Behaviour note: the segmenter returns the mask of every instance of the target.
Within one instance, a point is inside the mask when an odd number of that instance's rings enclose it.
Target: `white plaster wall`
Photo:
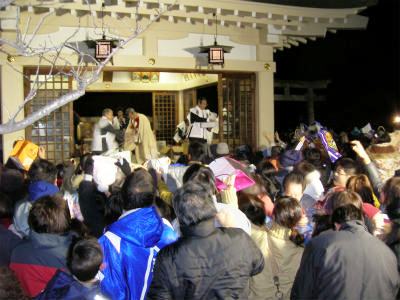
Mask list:
[[[60,26],[57,32],[45,34],[36,34],[31,42],[31,47],[36,48],[57,46],[61,45],[65,42],[67,38],[70,38],[70,43],[78,42],[85,40],[94,40],[102,38],[102,32],[100,28],[88,28],[68,27]],[[143,55],[143,39],[139,38],[136,38],[118,51],[119,55]],[[106,34],[107,38],[118,38],[117,36],[111,33],[106,29]],[[65,48],[63,52],[65,54],[74,52],[72,49]],[[33,35],[27,35],[26,41],[30,41]]]
[[[158,39],[158,55],[168,57],[189,57],[198,56],[198,47],[201,45],[205,46],[214,44],[214,36],[212,35],[189,33],[187,37],[182,39],[174,40],[166,40]],[[225,54],[226,59],[256,61],[256,45],[248,45],[240,44],[232,42],[228,36],[218,36],[217,43],[223,45],[230,46],[234,47],[230,53]]]
[[[7,65],[2,65],[1,68],[2,75],[1,78],[1,89],[2,111],[2,117],[3,123],[9,119],[8,112],[11,114],[16,111],[17,107],[22,103],[24,99],[24,95],[23,76],[20,72],[23,70],[22,66],[14,66],[15,70]],[[13,142],[18,139],[25,138],[25,130],[18,131],[8,134],[2,135],[3,143],[3,149],[4,153],[3,157],[4,163],[7,159],[9,154],[11,153],[12,149]],[[22,119],[24,116],[23,110],[17,117],[17,121]]]
[[[160,72],[160,81],[156,83],[150,82],[147,83],[132,81],[132,72],[114,72],[112,82],[103,82],[99,81],[89,86],[86,90],[95,91],[178,91],[197,87],[216,82],[218,82],[218,75],[214,74],[208,74],[188,80],[185,80],[181,73]]]

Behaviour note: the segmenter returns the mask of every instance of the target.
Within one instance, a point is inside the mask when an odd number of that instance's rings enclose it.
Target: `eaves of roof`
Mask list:
[[[373,6],[377,4],[379,0],[254,0],[248,2],[255,2],[273,4],[293,6],[304,7],[316,8],[337,9],[345,8],[366,7]]]

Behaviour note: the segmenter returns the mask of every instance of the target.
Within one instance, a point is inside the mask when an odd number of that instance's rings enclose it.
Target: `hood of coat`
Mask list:
[[[156,210],[154,206],[139,209],[129,213],[129,212],[124,215],[117,221],[110,225],[109,231],[115,234],[125,241],[141,247],[146,247],[146,248],[155,246],[162,236],[164,226],[163,221]]]
[[[342,223],[340,227],[340,231],[349,231],[353,233],[361,231],[365,231],[368,232],[367,228],[364,222],[360,220],[352,220],[350,221],[349,221]]]
[[[70,234],[60,235],[56,234],[38,233],[32,230],[31,230],[29,234],[29,238],[34,248],[53,249],[57,253],[59,250],[61,256],[66,256],[66,251],[71,243],[72,237]]]
[[[40,198],[46,196],[51,196],[59,192],[59,191],[58,187],[53,184],[50,183],[45,181],[33,181],[29,186],[28,190],[29,196],[29,200],[31,201],[35,201]]]

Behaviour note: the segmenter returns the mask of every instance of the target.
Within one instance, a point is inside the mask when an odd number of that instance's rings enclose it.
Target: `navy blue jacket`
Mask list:
[[[0,247],[0,267],[5,266],[9,267],[8,266],[10,262],[11,254],[13,250],[22,240],[15,234],[0,224],[0,242],[1,240]]]
[[[57,299],[72,300],[86,300],[103,299],[107,298],[101,294],[99,282],[95,283],[90,286],[86,286],[81,283],[70,274],[59,270],[57,272],[48,284],[43,292],[33,299],[38,300]]]

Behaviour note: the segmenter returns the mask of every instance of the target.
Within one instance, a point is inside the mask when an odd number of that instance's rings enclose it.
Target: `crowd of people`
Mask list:
[[[28,171],[20,169],[10,162],[0,168],[0,299],[294,299],[399,299],[400,276],[400,174],[394,171],[389,179],[383,180],[365,148],[382,141],[361,134],[335,138],[338,156],[334,160],[325,149],[296,135],[288,136],[284,143],[277,135],[264,149],[254,152],[248,144],[231,149],[224,143],[208,146],[196,140],[190,141],[188,153],[175,162],[161,163],[162,157],[134,165],[125,159],[108,160],[101,149],[57,166],[46,159],[43,153],[33,162]],[[221,179],[210,166],[216,158],[233,158],[240,166],[240,172],[233,172]],[[244,188],[237,184],[239,173],[253,182]],[[110,111],[104,111],[106,127],[111,123]],[[137,117],[133,110],[132,121]]]

